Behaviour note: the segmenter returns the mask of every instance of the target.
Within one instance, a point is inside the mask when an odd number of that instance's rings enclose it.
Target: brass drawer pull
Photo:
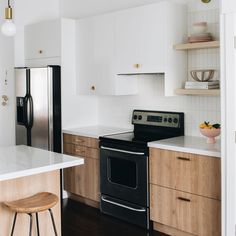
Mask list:
[[[178,160],[187,161],[191,161],[190,158],[181,157],[177,157]]]
[[[191,200],[186,198],[180,197],[178,197],[178,201],[179,200],[187,202],[191,202]]]

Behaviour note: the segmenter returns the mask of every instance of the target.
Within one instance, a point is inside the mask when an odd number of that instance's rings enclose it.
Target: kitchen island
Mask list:
[[[60,198],[61,191],[60,174],[60,169],[81,165],[84,163],[83,158],[73,157],[26,146],[14,146],[12,147],[1,147],[0,150],[0,230],[0,236],[10,235],[10,232],[13,219],[13,212],[3,206],[2,202],[16,200],[30,196],[40,192],[50,192],[55,194]],[[39,213],[40,235],[54,235],[53,230],[48,212]],[[29,229],[29,216],[25,214],[20,214],[17,220],[15,231],[15,235],[28,235]],[[61,235],[61,207],[60,202],[52,209],[55,217],[56,226],[58,231],[58,235]],[[35,218],[33,220],[33,235],[36,235]]]

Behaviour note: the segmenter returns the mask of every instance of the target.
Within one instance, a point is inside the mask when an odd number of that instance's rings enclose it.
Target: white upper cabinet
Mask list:
[[[60,57],[61,53],[61,21],[59,20],[50,20],[52,21],[47,21],[34,24],[28,25],[25,26],[25,59],[27,60],[45,58]]]
[[[50,20],[37,23],[25,26],[24,38],[25,38],[24,44],[25,56],[25,66],[32,67],[37,67],[51,65],[62,65],[62,70],[70,63],[70,69],[73,70],[75,61],[75,20],[64,18],[60,19]],[[69,62],[66,61],[69,60]]]
[[[164,1],[159,3],[133,8],[117,12],[84,19],[77,21],[76,32],[76,39],[77,47],[76,51],[77,63],[77,93],[82,94],[109,95],[127,95],[137,93],[137,74],[146,74],[161,73],[165,74],[165,95],[170,96],[174,95],[174,91],[181,86],[187,75],[187,53],[173,50],[173,45],[184,40],[187,30],[187,9],[185,5],[177,4],[168,1]]]
[[[165,13],[163,9],[161,4],[154,4],[118,12],[117,16],[116,23],[116,53],[117,65],[116,72],[117,74],[152,73],[156,73],[160,72],[164,73],[165,69],[165,62],[164,58],[165,47],[164,49],[165,37],[164,32],[165,28],[165,24],[163,21]]]
[[[221,13],[236,13],[236,1],[234,0],[221,0]]]
[[[76,51],[77,63],[77,91],[79,94],[102,95],[124,95],[137,93],[137,82],[136,78],[125,76],[121,78],[115,74],[115,27],[114,29],[115,21],[115,14],[107,14],[105,15],[78,20],[76,28],[76,37],[77,47]]]

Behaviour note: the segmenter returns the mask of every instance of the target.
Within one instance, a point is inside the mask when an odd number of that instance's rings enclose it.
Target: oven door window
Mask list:
[[[136,162],[130,160],[122,159],[123,158],[108,157],[108,180],[112,183],[120,185],[131,188],[137,188],[137,169]]]

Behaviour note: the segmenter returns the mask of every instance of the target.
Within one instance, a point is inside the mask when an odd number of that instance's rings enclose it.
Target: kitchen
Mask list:
[[[132,119],[134,109],[144,110],[159,111],[184,112],[185,116],[185,136],[196,136],[206,140],[200,133],[199,126],[203,121],[209,121],[214,124],[221,123],[223,127],[230,126],[228,121],[224,123],[226,106],[222,105],[225,101],[217,93],[213,96],[197,95],[199,96],[185,95],[172,96],[176,91],[183,86],[182,81],[191,80],[190,71],[201,69],[215,69],[214,79],[220,79],[220,73],[225,73],[220,68],[220,49],[215,46],[209,49],[185,50],[177,51],[183,58],[181,67],[176,67],[166,62],[165,69],[153,68],[142,68],[143,63],[133,59],[135,47],[145,40],[150,40],[146,37],[142,37],[133,44],[133,40],[137,39],[137,29],[127,33],[131,40],[126,44],[115,45],[121,49],[118,55],[109,54],[110,49],[115,46],[108,41],[114,37],[111,32],[113,22],[108,20],[112,14],[102,14],[106,12],[120,12],[122,20],[118,29],[124,32],[120,35],[125,35],[125,22],[129,21],[128,14],[121,10],[131,7],[130,12],[134,5],[124,7],[118,6],[113,9],[107,9],[107,5],[102,9],[89,4],[84,6],[85,12],[87,6],[87,14],[75,4],[73,9],[68,2],[57,3],[57,1],[43,4],[42,2],[31,3],[14,1],[15,13],[15,22],[17,26],[17,33],[15,37],[15,53],[9,45],[12,57],[3,70],[5,75],[5,68],[10,68],[12,62],[16,66],[45,66],[51,64],[60,64],[62,68],[62,129],[68,134],[77,135],[89,138],[94,138],[113,133],[133,130]],[[85,30],[85,34],[77,35],[77,31],[71,25],[86,24],[86,20],[80,23],[75,23],[64,20],[62,28],[62,40],[60,44],[54,43],[54,49],[59,47],[61,51],[49,56],[39,55],[36,60],[30,53],[34,46],[32,42],[36,42],[38,35],[40,35],[38,22],[47,21],[60,17],[81,18],[96,15],[95,20],[98,31],[94,31],[96,40],[96,44],[91,44],[90,32]],[[219,24],[220,4],[217,0],[204,4],[200,1],[191,1],[186,12],[187,21],[183,21],[186,26],[186,33],[190,34],[193,23],[207,20],[209,30],[216,40],[220,38]],[[8,113],[14,124],[13,109],[11,102],[14,97],[13,82],[11,75],[12,71],[8,70],[9,80],[6,85],[3,81],[2,93],[7,94],[10,98],[8,107],[2,108],[3,118]],[[106,78],[111,75],[114,62],[114,58],[122,62],[119,67],[118,76],[114,77],[114,85],[106,80],[97,82],[95,78],[99,78],[100,74],[104,73]],[[83,70],[78,70],[89,58],[90,52],[86,47],[92,48],[96,54],[95,61],[90,61],[94,67],[93,71],[86,70],[86,65],[82,66]],[[14,137],[14,126],[11,131],[7,130],[9,136],[2,143],[6,145],[12,144]],[[86,52],[80,51],[75,39],[82,40],[79,36],[86,34],[83,47]],[[144,47],[144,58],[148,61],[145,52],[152,50],[160,50],[150,42],[150,47]],[[171,42],[171,47],[184,41],[183,33],[182,38]],[[132,49],[127,52],[127,59],[122,61],[125,46]],[[90,162],[93,167],[97,168],[98,161],[95,156]],[[85,145],[85,153],[89,147],[98,152],[97,143],[94,147]],[[90,77],[91,81],[86,80],[80,81],[83,76],[77,76],[84,72],[84,77]],[[132,68],[126,68],[123,64],[132,61]],[[32,33],[27,39],[27,31],[24,35],[24,25],[28,25],[25,30]],[[30,14],[25,15],[25,6],[32,10]],[[224,138],[226,134],[222,132],[221,139],[228,140],[231,136]],[[107,26],[106,31],[100,27],[102,22]],[[152,33],[154,40],[158,40],[159,36]],[[7,44],[12,45],[13,41],[8,38]],[[141,65],[141,68],[134,68],[133,64]],[[140,69],[140,73],[133,73],[134,69]],[[100,14],[104,15],[104,19],[98,20]],[[125,37],[121,37],[119,42],[125,42]],[[225,84],[221,79],[221,91]],[[105,64],[96,65],[96,60]],[[164,77],[163,73],[169,73],[169,77]],[[176,19],[176,27],[181,28]],[[26,49],[22,46],[27,40]],[[222,178],[226,177],[223,169]],[[141,5],[152,2],[145,1]],[[138,25],[144,30],[142,23]],[[51,32],[59,35],[56,30]],[[159,60],[154,56],[152,60]],[[116,127],[114,131],[109,127]],[[129,45],[135,44],[133,48]],[[47,44],[52,45],[48,40]],[[68,141],[67,144],[74,144]],[[143,57],[138,56],[138,60]],[[183,77],[180,73],[185,73]],[[223,145],[224,150],[227,147]]]

